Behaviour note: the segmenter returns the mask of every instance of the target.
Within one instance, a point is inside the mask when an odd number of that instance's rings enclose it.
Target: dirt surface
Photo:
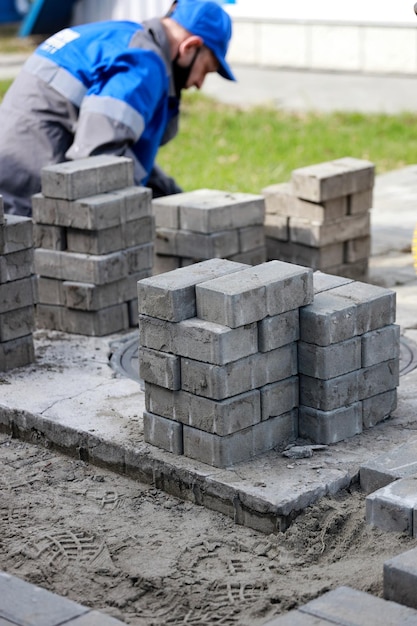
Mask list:
[[[0,434],[0,456],[2,467],[0,482],[0,569],[92,608],[106,613],[135,626],[175,625],[180,624],[257,626],[339,585],[346,585],[381,596],[383,564],[388,558],[417,546],[417,540],[401,534],[383,532],[367,525],[364,520],[365,496],[358,488],[322,500],[301,514],[286,533],[268,536],[234,524],[228,517],[179,500],[151,487],[59,454],[35,443],[25,443]]]

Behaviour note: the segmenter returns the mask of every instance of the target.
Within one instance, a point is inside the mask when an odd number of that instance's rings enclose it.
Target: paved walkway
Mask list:
[[[267,104],[283,109],[299,111],[313,110],[322,112],[339,111],[360,111],[366,113],[397,113],[405,111],[417,112],[417,76],[369,75],[351,73],[319,72],[277,69],[245,66],[237,66],[233,68],[237,78],[237,83],[227,81],[216,75],[209,75],[204,83],[203,92],[226,103],[244,106]]]

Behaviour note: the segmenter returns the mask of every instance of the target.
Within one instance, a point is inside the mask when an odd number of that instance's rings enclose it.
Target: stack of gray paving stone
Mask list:
[[[319,272],[314,272],[314,302],[300,310],[300,339],[298,347],[300,386],[299,428],[300,436],[308,438],[317,443],[330,444],[355,435],[387,418],[396,407],[399,380],[400,328],[395,324],[396,304],[395,292],[384,288]]]
[[[296,263],[329,273],[359,280],[367,276],[371,242],[370,223],[370,212],[373,202],[373,191],[375,172],[374,165],[369,161],[347,157],[294,170],[290,182],[270,186],[263,189],[266,210],[265,227],[267,258]]]
[[[147,442],[176,454],[182,454],[217,467],[224,467],[253,457],[273,448],[284,447],[297,438],[298,410],[297,344],[300,308],[311,302],[313,297],[313,273],[311,269],[276,261],[261,264],[255,267],[223,259],[214,259],[138,281],[140,346],[139,353],[140,375],[145,382],[144,436]]]
[[[7,371],[33,362],[35,358],[34,352],[33,333],[35,318],[36,285],[33,270],[33,236],[31,219],[12,215],[4,215],[3,199],[0,195],[0,371]]]
[[[152,200],[156,229],[154,275],[213,258],[223,258],[252,265],[256,265],[265,262],[266,256],[264,229],[265,204],[263,196],[244,193],[232,193],[208,189],[201,189]]]
[[[369,461],[360,468],[360,483],[363,490],[368,494],[366,498],[366,522],[383,530],[407,534],[417,538],[417,492],[416,488],[417,468],[417,439],[412,439],[404,444]]]
[[[35,250],[35,268],[38,275],[39,301],[37,307],[37,323],[39,327],[92,336],[100,336],[124,330],[137,324],[137,281],[152,274],[154,227],[151,203],[151,190],[133,185],[133,162],[129,158],[110,156],[97,156],[47,167],[42,170],[42,191],[32,197]]]

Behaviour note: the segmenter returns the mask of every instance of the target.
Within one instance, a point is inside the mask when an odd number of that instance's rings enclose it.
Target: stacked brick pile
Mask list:
[[[4,215],[3,199],[0,195],[0,371],[5,371],[28,364],[34,361],[33,333],[35,313],[35,284],[33,272],[33,242],[32,223],[31,219],[12,215]]]
[[[300,339],[298,347],[300,382],[299,435],[318,443],[330,444],[355,435],[387,418],[396,406],[397,393],[396,389],[399,383],[399,345],[400,327],[394,323],[396,310],[395,292],[376,286],[316,272],[314,276],[314,302],[300,310]]]
[[[370,252],[370,211],[373,201],[374,165],[368,161],[348,157],[294,170],[290,182],[266,187],[262,191],[265,197],[265,232],[268,259],[277,259],[306,266],[332,274],[359,280],[366,277]]]
[[[213,258],[223,258],[252,265],[263,263],[266,259],[266,251],[263,222],[265,213],[264,196],[241,193],[230,193],[214,190],[201,189],[187,192],[157,199],[152,201],[156,230],[154,275]]]
[[[346,278],[318,272],[294,264],[272,261],[253,267],[224,260],[215,259],[139,281],[140,375],[145,382],[144,436],[147,442],[177,454],[182,454],[214,466],[223,467],[255,456],[269,449],[283,447],[298,436],[316,443],[330,444],[355,435],[387,418],[395,408],[399,381],[399,327],[395,323],[395,292]]]
[[[133,165],[131,159],[111,156],[98,156],[43,168],[41,193],[32,197],[35,249],[35,268],[38,275],[39,302],[37,308],[37,325],[41,327],[91,336],[101,336],[120,331],[137,325],[137,281],[152,274],[153,254],[154,220],[152,214],[150,189],[133,186]]]
[[[313,291],[312,270],[294,265],[275,261],[254,267],[226,260],[213,259],[138,282],[140,345],[139,355],[140,375],[145,382],[144,436],[146,441],[176,454],[182,454],[218,467],[223,467],[250,458],[275,447],[283,447],[297,438],[298,410],[297,344],[299,324],[299,308],[312,301]]]

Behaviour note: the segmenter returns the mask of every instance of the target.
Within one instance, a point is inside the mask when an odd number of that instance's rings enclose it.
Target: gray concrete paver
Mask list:
[[[58,626],[86,613],[88,609],[74,602],[56,595],[39,587],[26,582],[8,574],[0,572],[0,618],[10,620],[18,626]]]

